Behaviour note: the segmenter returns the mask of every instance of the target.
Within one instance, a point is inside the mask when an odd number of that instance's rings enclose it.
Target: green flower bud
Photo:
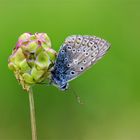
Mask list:
[[[54,64],[54,62],[56,58],[56,51],[51,48],[51,42],[49,38],[46,33],[36,33],[33,35],[29,33],[23,33],[19,38],[15,48],[14,49],[11,56],[9,57],[8,64],[9,68],[13,71],[17,79],[24,89],[28,91],[31,85],[45,81],[46,79],[51,77],[50,75],[50,71]]]

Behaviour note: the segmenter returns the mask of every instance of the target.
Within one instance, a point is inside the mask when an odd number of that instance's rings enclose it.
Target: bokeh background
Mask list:
[[[25,32],[46,32],[50,37],[52,41],[52,47],[57,50],[67,36],[74,34],[92,34],[103,38],[109,41],[112,45],[112,47],[107,55],[93,67],[81,76],[70,83],[70,84],[84,102],[84,105],[78,104],[74,96],[70,90],[65,93],[52,86],[48,87],[44,85],[34,87],[34,94],[36,110],[36,115],[38,136],[38,140],[140,140],[140,1],[138,0],[55,0],[0,0],[0,140],[31,140],[30,119],[28,99],[28,94],[23,90],[16,80],[12,72],[7,68],[7,60],[17,40],[18,36]]]

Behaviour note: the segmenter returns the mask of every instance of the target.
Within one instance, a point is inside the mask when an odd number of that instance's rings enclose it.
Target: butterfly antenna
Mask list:
[[[69,88],[73,91],[72,92],[76,98],[77,102],[80,104],[85,104],[81,101],[80,96],[78,96],[74,89],[71,87]]]

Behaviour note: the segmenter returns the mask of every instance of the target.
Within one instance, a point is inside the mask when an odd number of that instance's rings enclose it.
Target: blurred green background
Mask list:
[[[44,85],[34,87],[34,94],[36,110],[36,115],[38,136],[38,140],[140,140],[140,57],[140,0],[53,0],[0,0],[0,140],[31,140],[30,119],[28,99],[28,94],[24,92],[16,80],[12,72],[7,68],[7,61],[8,57],[11,53],[12,48],[14,47],[19,35],[25,32],[46,32],[50,37],[52,41],[52,47],[57,50],[67,36],[74,34],[93,34],[109,41],[112,45],[112,47],[107,55],[97,64],[80,77],[70,83],[80,97],[84,102],[84,106],[77,103],[74,96],[70,90],[65,93],[52,86],[48,87]]]

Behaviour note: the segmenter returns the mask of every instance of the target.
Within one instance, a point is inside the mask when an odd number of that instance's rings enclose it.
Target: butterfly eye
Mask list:
[[[65,58],[65,61],[68,61],[68,58]]]
[[[70,74],[73,75],[75,74],[75,71],[71,71]]]

